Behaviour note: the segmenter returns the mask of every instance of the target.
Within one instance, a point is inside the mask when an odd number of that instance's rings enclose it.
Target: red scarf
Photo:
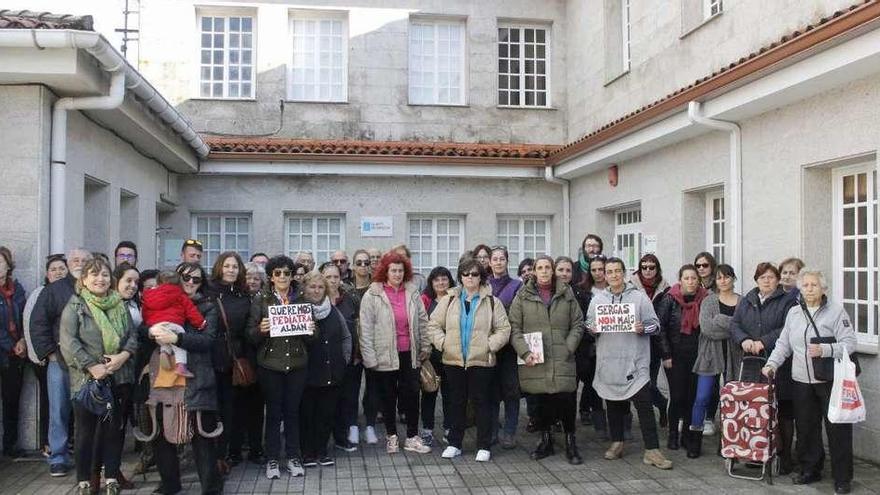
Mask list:
[[[536,279],[536,286],[539,296],[545,305],[549,307],[553,293],[553,289],[552,282],[545,285],[537,282]]]
[[[659,277],[655,277],[651,279],[647,279],[643,277],[641,270],[637,271],[637,275],[644,290],[649,299],[652,301],[656,292],[656,289],[660,282]]]
[[[17,343],[20,338],[14,315],[13,302],[13,298],[15,291],[15,284],[11,277],[8,277],[5,285],[0,286],[0,293],[6,302],[6,306],[8,325],[7,331],[12,339],[13,343]]]
[[[685,301],[685,297],[682,292],[680,283],[676,283],[668,292],[671,297],[678,303],[681,308],[681,333],[685,335],[690,335],[693,331],[699,327],[699,320],[700,306],[703,299],[708,295],[708,291],[704,288],[700,286],[694,295],[694,299],[689,302]]]

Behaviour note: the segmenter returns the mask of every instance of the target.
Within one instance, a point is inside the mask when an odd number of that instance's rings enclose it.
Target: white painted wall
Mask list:
[[[178,210],[173,217],[174,233],[180,238],[191,235],[191,212],[250,212],[252,216],[252,252],[282,253],[284,246],[284,214],[297,212],[310,213],[344,213],[346,218],[346,250],[350,253],[359,248],[377,247],[383,250],[407,241],[408,230],[407,213],[457,214],[465,216],[465,250],[481,243],[496,245],[496,219],[498,214],[546,215],[552,217],[551,246],[553,253],[561,252],[561,188],[541,180],[493,180],[416,178],[336,177],[285,177],[179,176],[180,199],[186,207]],[[358,229],[362,216],[393,216],[393,238],[362,238]]]
[[[691,0],[645,0],[631,1],[632,66],[628,73],[606,85],[609,78],[605,73],[604,4],[620,0],[580,0],[566,2],[566,18],[569,24],[566,30],[568,51],[566,57],[568,98],[567,141],[572,141],[702,78],[801,27],[857,2],[850,0],[741,0],[724,2],[724,12],[682,38],[682,16],[688,17],[694,4],[702,3]]]
[[[193,122],[196,130],[246,135],[267,133],[279,137],[333,139],[424,140],[475,142],[562,143],[564,137],[566,52],[565,1],[535,2],[526,0],[473,2],[464,0],[444,1],[402,1],[389,8],[387,2],[372,0],[353,2],[330,0],[326,1],[237,3],[257,12],[257,100],[237,102],[197,99],[198,38],[195,1],[147,0],[141,1],[140,71]],[[286,98],[286,67],[290,58],[289,8],[347,9],[349,18],[348,103],[288,103],[279,133],[279,100]],[[466,16],[468,93],[466,107],[408,105],[408,20],[411,13]],[[553,110],[496,108],[497,62],[497,27],[499,18],[534,20],[551,23],[551,81]],[[211,2],[222,6],[233,2]]]

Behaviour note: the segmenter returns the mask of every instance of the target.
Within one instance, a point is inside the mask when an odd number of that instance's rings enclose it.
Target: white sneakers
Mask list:
[[[378,439],[375,432],[375,428],[372,426],[366,426],[365,432],[365,436],[367,444],[373,445],[378,443]]]
[[[422,454],[431,452],[431,447],[424,444],[421,438],[417,435],[406,439],[404,446],[405,450]]]
[[[356,426],[350,426],[347,440],[351,444],[358,445],[360,437],[359,436],[359,427],[355,425]]]
[[[288,459],[287,464],[287,469],[292,477],[297,477],[304,476],[304,469],[300,460],[295,458],[293,459]]]
[[[451,459],[460,456],[462,452],[461,450],[455,447],[450,445],[451,446],[447,446],[441,455],[441,457],[447,459]]]
[[[391,435],[386,437],[386,452],[389,454],[397,453],[399,450],[399,441],[397,435]]]
[[[703,436],[711,436],[715,434],[715,430],[714,421],[707,419],[705,421],[704,419],[703,430]]]
[[[269,479],[280,479],[280,472],[278,464],[276,460],[269,460],[266,465],[266,477]]]
[[[477,452],[475,459],[478,462],[487,462],[491,459],[491,454],[489,450],[482,450],[482,449]]]

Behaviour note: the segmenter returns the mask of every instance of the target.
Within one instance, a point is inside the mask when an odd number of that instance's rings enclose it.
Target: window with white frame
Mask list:
[[[295,12],[290,21],[292,40],[292,57],[289,75],[288,99],[299,101],[342,102],[347,101],[347,58],[348,34],[347,15],[334,13],[313,13]]]
[[[859,342],[876,346],[878,342],[878,295],[878,212],[877,173],[874,162],[833,170],[834,192],[833,196],[835,212],[833,219],[834,243],[833,249],[834,267],[834,299],[842,302],[854,325]]]
[[[436,266],[443,266],[454,272],[458,264],[459,257],[464,250],[464,217],[460,216],[440,215],[420,215],[408,217],[408,246],[412,255],[411,259],[414,270],[426,275]]]
[[[500,26],[498,30],[498,105],[520,107],[550,107],[549,51],[550,47],[549,27],[523,26]]]
[[[722,0],[703,0],[703,14],[706,19],[719,14],[722,12]]]
[[[465,104],[466,95],[465,72],[465,22],[456,20],[435,21],[431,20],[412,19],[410,23],[409,44],[409,103],[414,104],[438,104],[461,105]]]
[[[725,232],[725,206],[723,192],[722,190],[718,190],[706,194],[706,250],[712,254],[719,264],[725,262],[726,241]]]
[[[621,0],[622,40],[621,47],[623,70],[629,70],[631,63],[631,19],[630,0]]]
[[[345,219],[343,215],[337,214],[288,214],[285,221],[286,250],[292,259],[299,251],[306,251],[312,253],[314,261],[318,264],[328,261],[335,250],[345,250]]]
[[[547,217],[525,216],[505,216],[497,217],[497,229],[496,236],[498,244],[507,247],[509,253],[508,268],[515,273],[521,260],[528,258],[534,258],[538,255],[550,253],[550,233],[551,219]]]
[[[219,254],[225,251],[235,251],[244,259],[250,259],[251,218],[249,214],[234,213],[200,214],[192,215],[192,237],[200,241],[203,247],[202,266],[211,267]]]
[[[255,52],[254,37],[254,20],[253,16],[237,15],[210,15],[204,14],[199,16],[200,35],[199,96],[206,98],[253,98],[255,82],[254,59]]]
[[[635,270],[642,254],[642,228],[641,209],[639,207],[615,211],[615,224],[614,247],[615,256],[623,260],[629,270]]]

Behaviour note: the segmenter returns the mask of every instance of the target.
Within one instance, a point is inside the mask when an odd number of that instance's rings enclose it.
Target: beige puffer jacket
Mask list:
[[[472,366],[487,367],[494,367],[496,363],[495,353],[509,342],[510,326],[504,306],[499,299],[493,297],[491,287],[483,284],[479,291],[479,299],[471,332],[466,364],[463,357],[461,335],[461,304],[462,290],[458,287],[453,288],[441,299],[432,313],[428,326],[428,334],[432,344],[441,352],[443,364],[468,368]]]
[[[364,367],[376,371],[394,371],[400,368],[396,339],[396,327],[394,315],[390,300],[386,294],[382,283],[374,282],[369,287],[361,300],[360,313],[360,334],[359,338]],[[431,348],[427,333],[428,318],[416,285],[409,281],[404,287],[407,304],[407,314],[409,318],[411,359],[413,368],[419,368],[418,354],[422,351],[429,353]]]

